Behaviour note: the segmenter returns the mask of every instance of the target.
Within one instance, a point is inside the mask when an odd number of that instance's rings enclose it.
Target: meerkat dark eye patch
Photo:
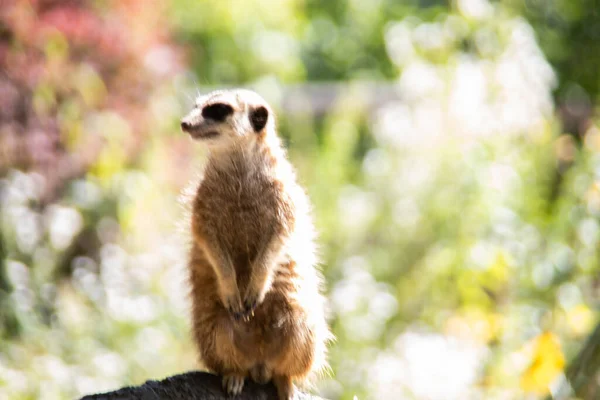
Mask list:
[[[261,106],[251,111],[249,118],[253,129],[257,132],[261,131],[265,126],[267,122],[268,118],[268,112],[266,108]]]
[[[220,122],[224,121],[227,116],[233,114],[233,108],[229,105],[221,103],[216,103],[204,107],[202,110],[202,118],[208,119]]]

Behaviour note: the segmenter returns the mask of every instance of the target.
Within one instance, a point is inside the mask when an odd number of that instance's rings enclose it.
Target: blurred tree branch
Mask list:
[[[600,373],[600,324],[598,324],[587,340],[578,354],[571,362],[565,371],[566,381],[562,383],[554,396],[550,395],[545,400],[565,400],[570,399],[574,393],[577,398],[586,399],[595,399],[600,397],[600,387],[599,383]]]
[[[1,229],[0,231],[0,321],[2,321],[2,325],[0,325],[0,336],[16,336],[19,332],[21,328],[13,307],[11,307],[11,300],[10,295],[13,289],[7,275],[7,271],[6,252],[3,244],[4,240]]]
[[[85,396],[80,400],[141,399],[147,400],[170,399],[226,400],[231,398],[222,390],[220,377],[204,372],[194,371],[170,377],[160,381],[148,381],[140,386],[123,388],[116,391],[107,393]],[[247,381],[241,394],[234,397],[238,400],[278,400],[275,387],[271,384],[265,385],[260,385],[253,382]],[[300,400],[324,400],[304,393],[299,393],[296,398]]]

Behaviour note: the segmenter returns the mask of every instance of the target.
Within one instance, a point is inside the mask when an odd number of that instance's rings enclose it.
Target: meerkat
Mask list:
[[[208,369],[222,376],[223,387],[229,395],[240,394],[247,376],[259,383],[274,382],[280,400],[291,400],[294,395],[294,382],[301,383],[326,367],[326,347],[332,337],[326,322],[320,275],[316,267],[315,237],[308,198],[296,181],[295,173],[277,135],[274,112],[261,96],[249,90],[216,91],[198,98],[192,111],[180,121],[182,130],[208,147],[209,154],[202,178],[192,201],[191,214],[192,243],[189,265],[191,289],[193,335],[200,352],[200,359]]]

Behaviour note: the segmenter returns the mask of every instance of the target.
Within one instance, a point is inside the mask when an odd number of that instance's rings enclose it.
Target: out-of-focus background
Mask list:
[[[186,226],[178,194],[197,176],[207,152],[179,131],[178,120],[191,106],[195,95],[215,87],[244,86],[259,91],[278,111],[280,131],[314,205],[333,330],[337,338],[330,355],[332,374],[319,382],[316,392],[331,399],[540,399],[548,397],[599,399],[600,329],[595,335],[600,299],[600,131],[597,111],[600,103],[600,4],[595,0],[326,0],[204,0],[0,0],[0,399],[67,399],[160,378],[198,368],[188,330],[185,272]]]

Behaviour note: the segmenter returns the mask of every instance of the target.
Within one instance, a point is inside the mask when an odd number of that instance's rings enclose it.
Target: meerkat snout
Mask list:
[[[227,116],[233,113],[233,110],[231,106],[223,104],[213,104],[202,108],[202,110],[196,107],[186,116],[181,120],[180,124],[182,131],[188,133],[193,139],[208,139],[218,137],[222,128],[217,125],[224,123]]]
[[[190,130],[192,128],[192,124],[190,122],[183,120],[181,122],[181,127],[182,131],[186,132]]]
[[[188,133],[192,134],[192,133],[196,128],[199,124],[200,115],[198,110],[195,108],[187,115],[181,119],[180,124],[182,131]]]

